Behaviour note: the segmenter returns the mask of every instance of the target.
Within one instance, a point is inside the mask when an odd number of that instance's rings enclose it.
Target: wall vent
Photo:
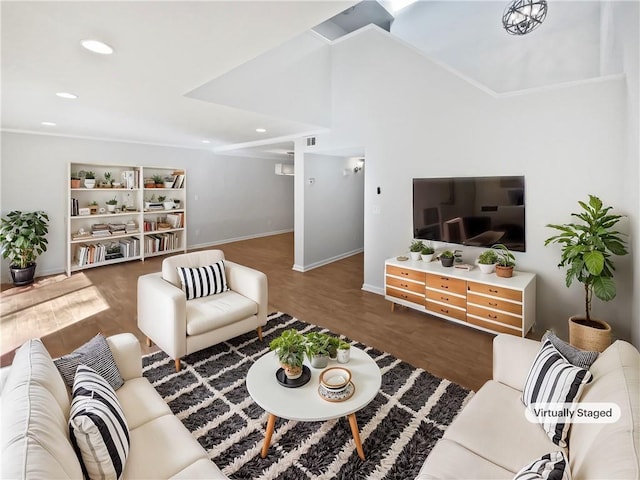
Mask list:
[[[306,145],[309,146],[315,146],[316,144],[316,137],[307,137],[306,140]]]

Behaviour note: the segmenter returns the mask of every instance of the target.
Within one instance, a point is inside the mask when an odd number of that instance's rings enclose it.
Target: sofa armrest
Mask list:
[[[179,288],[164,280],[161,273],[154,273],[138,277],[137,303],[138,326],[142,332],[154,342],[173,359],[178,359],[186,354],[186,300],[185,293]]]
[[[268,313],[268,288],[267,277],[263,272],[232,262],[225,260],[225,269],[228,285],[230,289],[254,301],[258,304],[258,325],[261,326],[266,324]]]
[[[507,334],[502,334],[495,337],[493,343],[493,379],[517,390],[522,391],[525,381],[535,357],[540,349],[541,345],[540,342]]]
[[[108,337],[106,339],[115,361],[121,376],[125,381],[142,376],[142,368],[141,349],[138,339],[131,333],[124,333]]]

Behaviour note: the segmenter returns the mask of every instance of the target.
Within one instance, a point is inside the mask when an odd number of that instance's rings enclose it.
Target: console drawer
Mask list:
[[[427,287],[463,295],[466,295],[466,281],[464,280],[452,278],[444,275],[432,274],[426,274],[426,283]]]
[[[507,314],[492,310],[485,309],[474,305],[468,305],[467,310],[468,314],[477,316],[478,317],[509,325],[522,329],[522,317],[515,317]]]
[[[445,306],[428,300],[426,302],[426,308],[428,312],[432,312],[439,315],[444,315],[455,318],[461,321],[466,321],[466,311],[462,310],[452,307]]]
[[[509,289],[504,287],[477,283],[469,281],[467,284],[468,291],[497,297],[501,297],[507,299],[515,301],[522,302],[522,292],[518,290]]]
[[[430,290],[428,288],[426,291],[426,299],[433,300],[438,302],[442,302],[457,306],[462,308],[466,308],[467,303],[464,297],[461,297],[449,294],[448,292]]]
[[[403,279],[387,276],[386,278],[386,282],[388,286],[396,287],[402,289],[409,290],[420,294],[424,294],[424,284],[410,281]]]
[[[424,307],[424,296],[405,292],[394,288],[386,287],[386,294],[389,296],[397,297],[397,298],[417,304]]]
[[[470,303],[476,304],[485,307],[500,310],[518,315],[522,315],[522,305],[518,303],[514,303],[503,300],[499,298],[495,298],[482,296],[472,293],[468,293],[467,300]]]
[[[497,333],[502,333],[511,334],[517,336],[521,336],[521,331],[502,325],[496,324],[490,322],[486,322],[482,320],[469,316],[467,316],[467,322],[474,325],[482,327]]]
[[[387,275],[392,275],[420,282],[424,285],[425,279],[425,273],[414,270],[402,268],[397,266],[387,265],[386,270]]]

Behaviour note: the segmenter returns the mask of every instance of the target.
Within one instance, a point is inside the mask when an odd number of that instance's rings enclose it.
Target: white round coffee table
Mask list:
[[[269,352],[256,361],[249,369],[246,380],[247,389],[253,400],[269,414],[264,442],[261,454],[262,458],[266,458],[277,417],[298,421],[324,421],[344,416],[348,417],[357,452],[361,459],[365,458],[361,442],[355,413],[367,405],[378,393],[381,383],[381,375],[379,367],[368,354],[357,348],[351,347],[351,360],[344,365],[330,360],[328,367],[340,365],[351,370],[355,391],[350,399],[340,402],[331,402],[323,399],[318,392],[320,374],[324,369],[310,368],[311,378],[307,384],[297,388],[288,388],[279,384],[275,375],[280,366],[274,352]],[[309,366],[306,359],[305,364]]]

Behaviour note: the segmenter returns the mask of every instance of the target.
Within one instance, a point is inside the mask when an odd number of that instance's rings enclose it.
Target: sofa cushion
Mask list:
[[[514,480],[571,480],[571,474],[568,465],[568,461],[563,451],[556,451],[544,455],[524,467],[515,475]]]
[[[532,365],[523,389],[522,400],[531,412],[538,417],[542,427],[554,444],[564,448],[568,445],[566,441],[571,424],[562,417],[547,414],[543,415],[536,413],[540,409],[544,412],[549,412],[550,409],[557,410],[566,406],[572,409],[580,398],[585,385],[593,379],[591,374],[588,370],[571,365],[556,349],[548,339],[543,344]]]
[[[258,310],[258,305],[252,300],[233,291],[229,290],[218,295],[200,298],[187,302],[186,307],[186,330],[188,335],[197,335],[211,331],[239,321],[257,314]]]
[[[205,451],[184,426],[176,416],[166,415],[155,419],[131,430],[131,450],[129,459],[126,465],[123,479],[153,479],[170,478],[200,459],[208,459]]]
[[[185,293],[187,300],[218,294],[228,290],[225,273],[224,262],[225,261],[221,260],[213,264],[199,267],[188,268],[190,267],[176,267],[180,278],[182,288]]]
[[[130,430],[142,425],[154,419],[164,415],[173,415],[166,402],[160,396],[146,378],[141,377],[129,380],[116,393]]]
[[[94,370],[109,382],[112,387],[117,390],[124,383],[107,342],[105,338],[102,334],[98,334],[82,346],[70,353],[53,361],[64,379],[66,384],[71,388],[74,383],[74,378],[77,367],[81,364],[88,366]]]
[[[207,480],[226,480],[227,478],[212,461],[207,458],[205,459],[200,459],[174,475],[170,477],[173,480],[194,480],[198,479]]]
[[[129,451],[129,429],[115,392],[104,378],[93,369],[81,364],[77,369],[73,387],[73,400],[71,406],[69,425],[73,441],[79,452],[84,471],[89,479],[114,480],[121,478]]]
[[[582,368],[588,369],[595,361],[598,358],[599,352],[595,351],[588,351],[582,350],[571,345],[558,337],[551,331],[547,331],[542,338],[541,341],[543,343],[547,340],[549,340],[560,354],[566,358],[572,365]]]
[[[69,399],[66,387],[52,360],[44,346],[39,340],[29,340],[18,349],[11,368],[2,391],[2,414],[0,422],[0,438],[2,449],[1,478],[41,479],[46,478],[82,478],[82,471],[69,437],[67,422],[69,407]]]
[[[445,432],[444,437],[448,440],[455,442],[488,461],[499,466],[513,474],[534,458],[557,449],[538,424],[529,422],[525,415],[526,408],[520,400],[521,392],[496,381],[490,380],[477,392]]]

